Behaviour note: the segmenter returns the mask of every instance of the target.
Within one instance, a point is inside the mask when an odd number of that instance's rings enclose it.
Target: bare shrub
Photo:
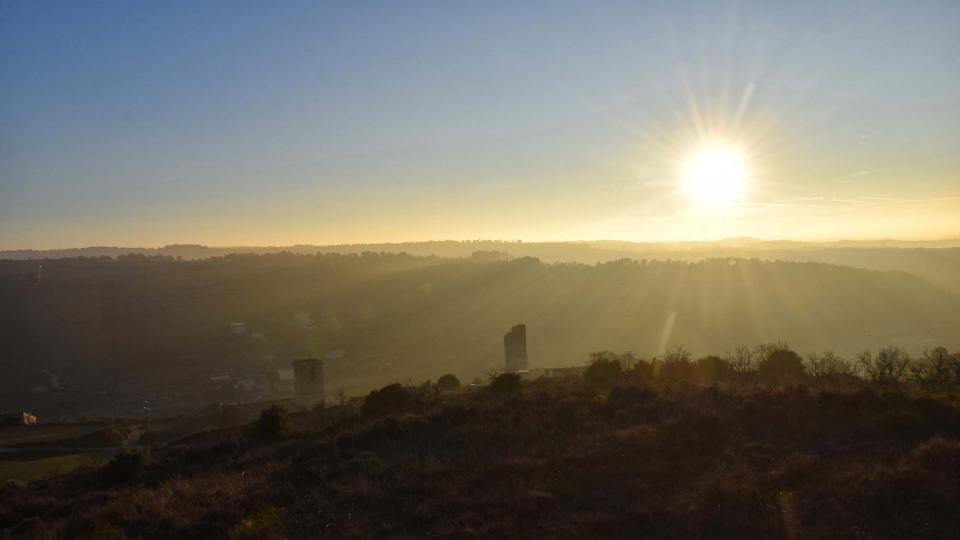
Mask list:
[[[681,347],[666,353],[661,366],[659,375],[662,380],[667,381],[694,381],[697,377],[696,367],[691,360],[691,354]]]
[[[847,360],[835,354],[833,351],[827,350],[821,354],[813,353],[809,354],[807,358],[807,372],[816,379],[827,379],[842,376],[853,376],[855,370],[853,365]]]
[[[951,356],[945,347],[937,347],[925,350],[922,357],[913,362],[910,368],[910,375],[912,379],[922,384],[935,388],[943,389],[958,383],[956,377],[958,370],[957,364],[958,360],[956,355]]]
[[[880,349],[875,356],[867,349],[857,355],[857,364],[863,373],[871,382],[882,385],[895,383],[901,380],[910,362],[909,356],[900,348],[893,346]]]
[[[741,376],[753,374],[757,368],[757,361],[756,356],[753,350],[746,346],[740,346],[727,353],[726,360],[730,366],[731,370],[736,374]]]

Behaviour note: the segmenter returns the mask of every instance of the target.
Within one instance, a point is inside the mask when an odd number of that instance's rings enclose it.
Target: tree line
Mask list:
[[[944,347],[927,348],[920,356],[913,357],[900,347],[894,346],[883,347],[874,351],[866,349],[849,358],[828,350],[821,353],[810,353],[804,358],[783,342],[763,344],[753,348],[745,346],[737,347],[723,356],[709,355],[694,360],[690,352],[681,347],[667,352],[658,358],[642,359],[633,354],[602,351],[592,353],[582,379],[589,385],[599,390],[607,390],[623,382],[695,382],[711,384],[718,383],[846,383],[867,382],[878,385],[913,384],[928,390],[947,390],[960,387],[960,352],[951,353]]]

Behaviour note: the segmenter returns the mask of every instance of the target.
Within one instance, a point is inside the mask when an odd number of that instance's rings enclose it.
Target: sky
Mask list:
[[[451,239],[675,241],[747,236],[771,239],[935,239],[960,237],[960,23],[960,1],[731,2],[480,2],[24,1],[0,0],[0,249],[79,247],[92,245],[157,246],[175,243],[222,245],[287,245]],[[685,189],[684,168],[705,144],[735,148],[743,166],[742,191],[733,203],[706,208]]]

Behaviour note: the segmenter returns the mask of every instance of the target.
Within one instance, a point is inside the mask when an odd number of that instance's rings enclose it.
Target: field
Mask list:
[[[81,450],[73,446],[86,446],[86,444],[76,444],[77,441],[83,442],[105,427],[103,423],[86,423],[82,424],[57,424],[29,426],[0,426],[0,482],[13,481],[29,482],[55,475],[68,473],[81,466],[98,466],[109,460],[116,450],[107,448],[99,450]],[[64,444],[58,445],[61,440]]]
[[[86,452],[42,457],[34,455],[35,459],[18,454],[14,459],[0,453],[0,482],[14,480],[29,482],[50,476],[68,473],[79,467],[87,465],[94,466],[104,463],[113,452]]]

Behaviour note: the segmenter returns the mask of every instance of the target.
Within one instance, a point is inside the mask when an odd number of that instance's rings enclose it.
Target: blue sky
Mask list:
[[[738,235],[797,238],[960,237],[960,93],[960,2],[875,2],[13,2],[0,3],[0,248],[102,245],[333,243],[438,238],[474,238],[670,240]],[[696,215],[674,188],[677,164],[703,138],[745,140],[753,170],[750,196],[724,215]]]

